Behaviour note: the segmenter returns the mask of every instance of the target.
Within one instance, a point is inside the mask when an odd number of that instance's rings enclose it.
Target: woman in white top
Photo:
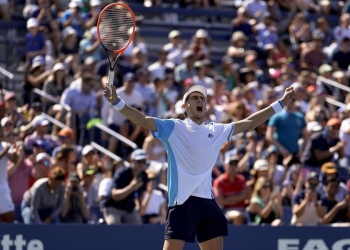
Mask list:
[[[148,159],[151,161],[160,162],[158,163],[163,163],[167,161],[165,148],[164,147],[162,143],[162,142],[155,138],[154,138],[150,133],[148,137],[146,137],[146,138],[143,145],[143,149],[146,151]]]
[[[7,154],[10,148],[10,144],[5,142],[1,142],[0,145],[0,223],[2,222],[6,223],[10,223],[14,221],[14,205],[12,201],[10,188],[9,188],[7,175],[7,171],[8,161]]]
[[[143,220],[143,223],[150,224],[164,224],[166,217],[166,210],[165,205],[166,199],[161,191],[155,189],[157,185],[157,177],[155,173],[149,171],[148,175],[149,181],[147,184],[147,188],[145,193],[141,200],[142,201],[139,212]]]
[[[140,29],[137,27],[136,26],[134,36],[132,41],[123,53],[123,56],[126,57],[131,57],[133,54],[133,49],[137,47],[138,48],[139,48],[144,55],[147,55],[148,53],[147,47],[145,41],[144,43],[144,39],[140,36]],[[128,32],[129,33],[133,32],[132,31],[132,28],[130,28]]]

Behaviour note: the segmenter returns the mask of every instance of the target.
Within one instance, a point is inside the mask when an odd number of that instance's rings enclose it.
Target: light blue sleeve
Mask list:
[[[156,127],[157,131],[151,131],[152,135],[156,138],[161,140],[162,141],[166,141],[172,133],[174,129],[175,125],[175,120],[173,119],[162,119],[154,118],[156,125]]]

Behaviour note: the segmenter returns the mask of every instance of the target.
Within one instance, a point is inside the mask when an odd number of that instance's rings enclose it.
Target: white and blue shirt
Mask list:
[[[229,141],[232,135],[234,128],[234,123],[226,124],[217,123],[201,124],[199,125],[190,119],[181,120],[177,119],[159,119],[155,118],[157,132],[152,131],[152,135],[162,141],[166,149],[168,157],[168,186],[169,206],[173,206],[182,204],[191,196],[212,199],[212,169],[218,157],[222,144]]]

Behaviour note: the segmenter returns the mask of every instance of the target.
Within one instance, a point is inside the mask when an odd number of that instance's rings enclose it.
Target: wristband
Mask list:
[[[116,102],[112,103],[111,104],[112,107],[118,111],[119,111],[124,108],[125,104],[125,102],[120,98],[118,98],[118,100]]]
[[[274,102],[270,105],[272,107],[275,112],[276,113],[277,113],[283,110],[284,106],[283,108],[283,105],[280,100],[278,100]]]

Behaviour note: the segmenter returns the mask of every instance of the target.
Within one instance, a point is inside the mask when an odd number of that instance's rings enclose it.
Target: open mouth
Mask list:
[[[203,107],[202,106],[198,106],[197,109],[198,112],[202,112],[203,111]]]

